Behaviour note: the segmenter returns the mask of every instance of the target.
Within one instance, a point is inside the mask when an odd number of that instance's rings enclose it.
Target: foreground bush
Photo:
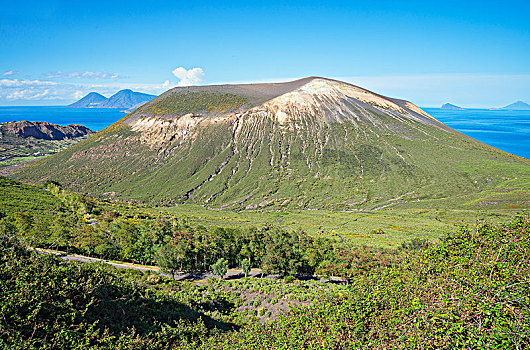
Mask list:
[[[237,333],[226,334],[209,340],[203,348],[248,349],[294,349],[405,348],[409,349],[468,348],[522,349],[530,346],[530,236],[529,217],[520,217],[509,223],[497,225],[482,223],[465,228],[419,255],[408,258],[400,266],[375,273],[355,282],[350,291],[342,295],[336,294],[317,301],[314,306],[293,311],[276,321],[262,325],[252,325]]]
[[[394,263],[385,268],[377,266],[354,277],[352,285],[314,294],[312,305],[299,307],[271,322],[263,324],[251,321],[237,332],[234,325],[217,321],[191,307],[197,301],[184,302],[177,296],[184,292],[175,281],[167,288],[149,288],[131,278],[123,278],[101,265],[66,264],[52,256],[39,256],[22,248],[16,241],[0,236],[0,348],[13,349],[173,349],[177,348],[234,349],[366,349],[403,348],[411,349],[467,348],[522,349],[530,347],[530,223],[528,217],[520,217],[503,224],[482,223],[467,227],[449,236],[442,242],[418,251],[414,250],[399,263]],[[213,308],[212,315],[234,307],[233,303],[203,302],[202,309]],[[196,299],[224,281],[211,280],[212,285],[196,286],[190,284]],[[286,294],[289,287],[310,288],[310,284],[299,285],[294,281],[273,286]],[[266,282],[263,293],[272,293],[274,288]],[[259,298],[258,317],[266,314]],[[235,288],[239,281],[227,282]],[[225,295],[234,294],[227,289]]]
[[[0,349],[25,349],[122,348],[167,348],[183,344],[206,335],[210,328],[227,328],[230,327],[205,318],[200,314],[167,293],[140,287],[135,283],[111,273],[107,266],[90,264],[68,264],[51,255],[40,255],[25,250],[17,242],[5,237],[0,237]]]

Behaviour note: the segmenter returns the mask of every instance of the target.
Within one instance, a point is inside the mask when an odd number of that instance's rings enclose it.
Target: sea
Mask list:
[[[429,114],[454,129],[475,139],[512,154],[530,159],[530,111],[487,110],[483,109],[449,110],[437,108],[422,108]],[[4,122],[24,120],[33,121],[45,121],[59,125],[78,124],[83,125],[95,131],[101,130],[125,116],[119,109],[76,108],[41,106],[0,107],[0,122]]]
[[[499,149],[512,154],[530,159],[530,111],[492,110],[480,109],[451,110],[436,108],[421,108],[441,122],[458,131],[468,136]]]
[[[0,123],[6,122],[27,120],[25,121],[43,121],[64,126],[70,124],[76,124],[83,125],[94,131],[98,131],[103,129],[127,115],[118,109],[108,108],[70,108],[62,106],[16,106],[14,107],[0,107]]]

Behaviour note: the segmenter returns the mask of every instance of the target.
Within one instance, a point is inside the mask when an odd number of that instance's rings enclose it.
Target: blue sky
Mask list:
[[[108,96],[123,87],[158,94],[176,85],[274,81],[280,81],[314,75],[343,79],[382,94],[407,99],[421,106],[436,106],[448,102],[473,107],[498,107],[519,100],[530,102],[530,1],[376,1],[283,1],[279,2],[241,1],[111,1],[44,1],[4,2],[0,14],[0,105],[59,105],[69,103],[90,91],[97,91]]]

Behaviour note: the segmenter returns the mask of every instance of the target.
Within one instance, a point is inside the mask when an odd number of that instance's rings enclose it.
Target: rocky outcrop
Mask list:
[[[73,125],[62,126],[45,122],[15,121],[17,122],[13,122],[0,124],[0,133],[4,136],[15,136],[25,138],[32,137],[36,139],[51,140],[59,140],[75,138],[95,133],[83,125]]]

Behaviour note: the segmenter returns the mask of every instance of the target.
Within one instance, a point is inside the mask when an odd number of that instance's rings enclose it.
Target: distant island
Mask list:
[[[66,107],[73,108],[123,108],[128,109],[142,104],[151,100],[157,96],[133,91],[129,89],[125,89],[120,91],[108,98],[96,92],[91,92],[76,102],[69,105]]]
[[[464,110],[465,108],[448,103],[446,103],[441,106],[441,109],[456,110]]]
[[[506,110],[530,110],[530,105],[526,103],[521,101],[518,101],[511,104],[501,108],[499,109]]]
[[[498,108],[489,108],[489,110],[511,110],[515,111],[520,110],[530,110],[530,104],[528,104],[522,101],[518,101],[504,107]],[[452,110],[466,110],[466,108],[462,107],[449,103],[445,103],[440,107],[441,109]]]

